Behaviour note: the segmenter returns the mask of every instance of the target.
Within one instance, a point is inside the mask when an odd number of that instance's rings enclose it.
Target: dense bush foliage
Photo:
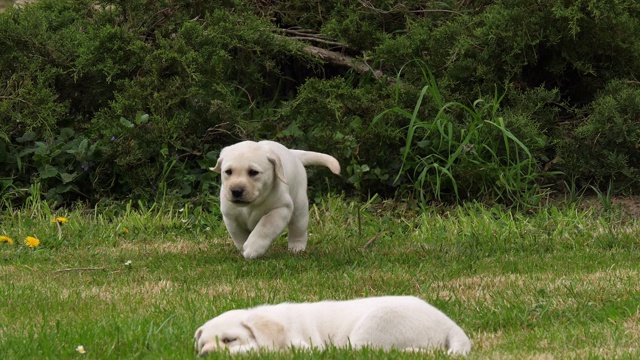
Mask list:
[[[598,92],[594,101],[584,109],[583,121],[574,123],[575,128],[570,131],[571,136],[564,139],[558,144],[559,154],[568,173],[578,175],[581,182],[588,181],[593,181],[594,185],[605,186],[613,186],[615,191],[619,192],[628,189],[638,189],[640,177],[640,90],[638,84],[627,81],[613,81],[602,90]],[[587,182],[578,185],[587,186]]]
[[[640,3],[619,0],[515,1],[306,1],[269,2],[257,1],[88,1],[43,0],[0,13],[0,190],[12,205],[19,205],[31,185],[38,182],[47,198],[61,204],[77,200],[93,203],[103,198],[130,197],[151,200],[169,196],[196,201],[204,200],[217,187],[217,177],[208,171],[221,147],[242,139],[276,139],[290,146],[334,154],[343,163],[343,180],[313,181],[312,185],[362,193],[421,197],[422,201],[477,199],[534,205],[542,192],[558,183],[575,181],[578,186],[611,186],[621,192],[637,192],[640,103]],[[333,54],[360,60],[359,64],[334,60]],[[331,52],[320,57],[308,45]]]

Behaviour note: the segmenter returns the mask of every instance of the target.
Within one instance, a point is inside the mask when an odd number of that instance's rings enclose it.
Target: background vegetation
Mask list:
[[[517,1],[303,1],[72,1],[44,0],[0,13],[0,190],[12,206],[23,205],[30,194],[29,184],[38,183],[44,196],[60,205],[80,201],[93,205],[107,198],[155,199],[170,197],[197,204],[205,201],[216,185],[215,176],[207,171],[222,147],[242,139],[276,139],[290,146],[335,154],[344,166],[344,179],[323,184],[339,191],[421,199],[422,203],[471,199],[528,206],[537,205],[545,194],[570,189],[593,189],[628,194],[639,191],[640,93],[637,76],[640,72],[640,3],[619,0]],[[341,62],[330,56],[318,57],[318,51],[348,57]]]

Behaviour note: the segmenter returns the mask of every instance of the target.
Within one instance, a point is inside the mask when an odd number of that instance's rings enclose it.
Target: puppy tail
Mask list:
[[[446,348],[448,349],[448,353],[454,355],[459,355],[466,356],[471,349],[471,343],[468,337],[460,327],[456,326],[450,330],[446,340]]]
[[[340,175],[340,165],[338,161],[333,157],[329,155],[321,153],[299,150],[290,150],[302,163],[305,166],[312,165],[320,166],[324,166],[330,169],[335,175]]]

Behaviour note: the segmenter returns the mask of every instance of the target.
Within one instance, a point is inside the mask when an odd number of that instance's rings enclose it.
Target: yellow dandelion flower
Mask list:
[[[129,231],[126,227],[124,229],[123,227],[122,233],[126,235],[127,233],[128,235]]]
[[[0,238],[0,243],[5,243],[5,242],[11,245],[12,243],[13,245],[13,239],[7,236],[3,235],[1,235]]]
[[[67,223],[68,221],[68,219],[64,217],[54,217],[51,222],[54,223]]]
[[[40,245],[40,240],[37,239],[37,238],[29,236],[25,240],[26,247],[27,246],[33,249],[34,248]]]

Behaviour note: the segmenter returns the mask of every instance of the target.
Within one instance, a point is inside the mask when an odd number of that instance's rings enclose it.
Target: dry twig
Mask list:
[[[54,273],[62,272],[79,271],[88,271],[105,270],[105,268],[103,267],[88,267],[86,268],[68,268],[56,270],[55,269]]]
[[[376,233],[363,247],[363,249],[368,247],[369,246],[378,238],[379,234],[380,233]]]

